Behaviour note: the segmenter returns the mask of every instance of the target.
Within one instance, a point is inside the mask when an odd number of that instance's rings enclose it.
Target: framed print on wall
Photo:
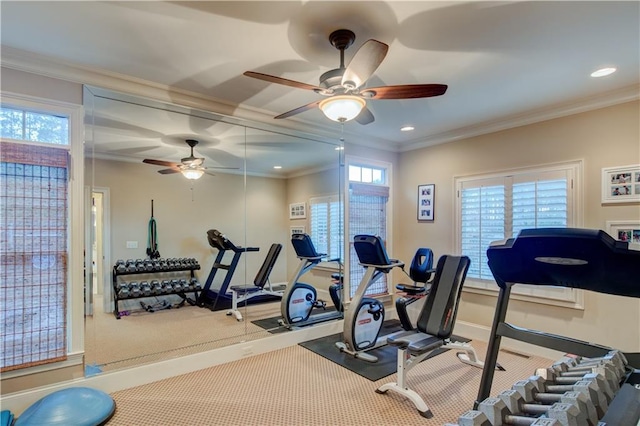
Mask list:
[[[290,211],[289,212],[289,219],[302,219],[306,218],[306,204],[304,203],[292,203],[289,207]]]
[[[430,222],[434,221],[435,197],[435,184],[426,184],[424,185],[419,185],[418,188],[417,217],[419,222],[420,221]]]
[[[640,165],[630,165],[632,166],[611,167],[602,169],[602,204],[613,203],[640,202]]]
[[[624,241],[631,243],[640,244],[640,220],[630,220],[626,221],[622,220],[623,221],[606,221],[606,232],[617,240]]]
[[[298,234],[304,234],[305,232],[305,226],[291,226],[290,229],[291,231],[291,235]]]

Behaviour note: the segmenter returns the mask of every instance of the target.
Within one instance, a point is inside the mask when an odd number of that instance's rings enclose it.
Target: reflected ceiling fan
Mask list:
[[[180,173],[188,179],[199,179],[209,168],[203,166],[205,158],[194,157],[194,148],[199,142],[193,139],[188,139],[185,141],[191,148],[190,156],[181,159],[181,163],[176,163],[167,161],[150,159],[144,159],[143,163],[167,167],[166,169],[159,170],[158,173],[163,174],[169,174]],[[220,169],[239,169],[236,167],[216,167],[211,168]]]
[[[365,104],[368,99],[400,99],[423,98],[443,95],[449,86],[441,84],[418,84],[386,86],[367,88],[363,86],[383,61],[388,51],[388,45],[373,39],[367,40],[357,51],[345,69],[344,62],[344,51],[355,41],[355,35],[351,30],[341,29],[330,33],[329,42],[340,51],[340,67],[321,74],[318,86],[266,74],[250,71],[246,71],[243,75],[269,82],[312,91],[328,98],[313,102],[276,116],[275,119],[287,118],[314,108],[319,107],[327,117],[335,121],[344,122],[354,119],[359,123],[365,125],[374,121],[374,116]]]

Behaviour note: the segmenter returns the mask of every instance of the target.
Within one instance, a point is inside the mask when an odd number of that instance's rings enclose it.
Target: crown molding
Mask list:
[[[395,142],[367,137],[347,131],[338,126],[320,125],[300,119],[292,120],[284,120],[277,126],[272,125],[272,114],[267,111],[242,105],[236,105],[219,99],[122,74],[70,63],[52,57],[3,46],[1,52],[1,66],[9,68],[101,88],[153,100],[211,112],[232,118],[237,118],[263,124],[275,128],[312,135],[334,141],[341,137],[347,139],[349,143],[396,153],[409,151],[549,120],[602,108],[640,99],[640,85],[633,85],[602,95],[597,95],[534,110],[472,125],[433,135],[427,138],[405,142]]]
[[[327,126],[308,125],[298,120],[286,120],[273,126],[272,113],[261,109],[238,105],[222,100],[197,93],[134,77],[101,69],[71,63],[51,56],[43,55],[6,46],[2,46],[1,53],[1,66],[8,68],[85,85],[94,86],[98,88],[155,101],[191,108],[213,113],[233,119],[241,119],[261,124],[257,127],[268,127],[282,131],[298,132],[302,134],[313,135],[320,139],[335,141],[339,136],[340,129]]]
[[[541,122],[603,108],[640,99],[640,85],[633,85],[609,92],[605,95],[597,95],[555,105],[505,117],[498,120],[489,121],[434,135],[427,138],[397,145],[398,152],[405,152],[453,141],[491,133]]]

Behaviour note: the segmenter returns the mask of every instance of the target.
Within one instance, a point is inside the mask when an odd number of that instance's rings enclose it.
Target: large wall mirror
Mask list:
[[[85,364],[89,375],[173,358],[267,336],[276,332],[289,332],[276,321],[282,316],[279,297],[265,297],[257,303],[240,303],[237,312],[228,316],[231,303],[222,287],[252,286],[269,260],[268,284],[276,291],[289,283],[299,263],[291,243],[291,233],[306,232],[324,249],[342,250],[341,218],[328,219],[328,213],[317,206],[341,205],[341,147],[339,142],[159,102],[87,86],[84,95],[85,112],[86,251]],[[340,262],[323,262],[302,278],[317,288],[319,298],[328,300],[332,274],[341,272]],[[194,164],[192,156],[203,160],[204,173],[197,179],[188,179],[184,164]],[[340,223],[328,235],[331,219]],[[274,260],[274,244],[282,247]],[[220,238],[232,245],[219,248]]]

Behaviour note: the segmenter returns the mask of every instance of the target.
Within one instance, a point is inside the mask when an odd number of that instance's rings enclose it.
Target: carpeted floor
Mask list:
[[[395,375],[373,382],[297,345],[150,384],[113,393],[117,406],[115,416],[108,422],[108,426],[161,425],[363,425],[441,425],[448,422],[456,422],[458,415],[471,408],[476,397],[481,375],[481,370],[458,361],[454,351],[449,351],[420,363],[409,373],[408,386],[422,396],[434,415],[431,419],[422,418],[410,402],[397,394],[389,393],[382,395],[375,393],[375,389],[385,383],[396,380]],[[552,360],[515,354],[511,352],[500,352],[499,361],[507,371],[496,371],[491,395],[510,387],[515,381],[528,377],[537,368],[550,365]],[[482,357],[486,351],[485,343],[473,341],[473,345]]]
[[[87,373],[96,373],[135,366],[205,351],[249,340],[254,340],[269,336],[269,331],[253,324],[252,321],[272,317],[280,312],[280,301],[250,305],[242,310],[244,321],[239,322],[232,316],[227,316],[225,311],[212,312],[208,309],[187,305],[177,309],[162,310],[151,313],[144,311],[134,312],[117,320],[112,313],[97,312],[92,316],[85,317],[85,362],[92,370]],[[100,307],[102,302],[98,299],[95,304]]]

